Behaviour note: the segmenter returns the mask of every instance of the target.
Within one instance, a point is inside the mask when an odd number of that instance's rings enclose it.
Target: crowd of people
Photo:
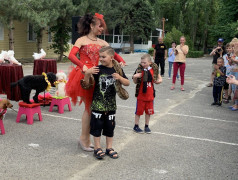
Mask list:
[[[223,102],[224,103],[227,104],[231,101],[233,105],[229,107],[232,111],[237,111],[238,109],[238,90],[238,86],[236,85],[236,81],[238,78],[238,40],[237,38],[233,38],[231,42],[226,44],[226,46],[223,45],[224,40],[222,38],[218,38],[217,46],[215,46],[210,54],[213,58],[212,67],[211,80],[207,87],[209,87],[213,86],[213,94],[214,102],[210,105],[214,105],[221,106]]]
[[[158,39],[158,43],[155,45],[153,57],[155,62],[161,70],[160,73],[163,78],[164,76],[165,62],[168,55],[169,68],[168,72],[169,78],[167,79],[171,79],[171,74],[172,68],[173,66],[173,70],[172,83],[171,90],[172,90],[176,89],[175,88],[176,77],[179,81],[181,77],[181,91],[185,91],[184,86],[183,88],[184,82],[184,77],[186,65],[186,55],[188,54],[189,48],[186,44],[185,46],[186,40],[184,36],[180,37],[180,44],[176,46],[176,42],[172,42],[171,47],[167,53],[167,48],[163,41],[163,37],[159,37]],[[180,71],[180,77],[179,79],[178,68]]]
[[[67,95],[71,97],[73,104],[78,103],[77,98],[80,97],[80,104],[83,102],[85,106],[82,119],[82,124],[81,135],[79,139],[79,146],[85,151],[93,151],[94,156],[98,159],[103,159],[106,154],[115,160],[119,157],[117,152],[113,149],[112,145],[115,126],[116,102],[116,93],[120,93],[121,85],[128,86],[130,82],[121,67],[125,66],[126,62],[111,48],[107,42],[97,37],[103,33],[106,29],[106,24],[101,14],[95,13],[95,15],[85,15],[80,20],[78,26],[80,36],[70,51],[69,58],[76,66],[69,75],[69,79],[66,88]],[[161,36],[158,40],[158,44],[156,44],[153,57],[154,64],[149,54],[143,55],[135,72],[132,78],[136,86],[136,94],[137,100],[135,116],[135,124],[133,130],[137,133],[151,133],[149,126],[150,116],[154,114],[154,106],[153,102],[155,95],[154,84],[160,84],[164,75],[165,60],[168,58],[169,67],[168,74],[170,80],[172,76],[172,85],[170,89],[174,91],[176,79],[181,80],[181,86],[180,90],[184,92],[184,76],[186,65],[186,56],[190,48],[185,44],[186,40],[182,35],[179,46],[173,41],[167,53],[167,48]],[[225,97],[224,102],[228,103],[233,93],[234,105],[230,107],[233,111],[238,110],[237,88],[238,80],[238,41],[235,37],[231,42],[226,45],[226,50],[223,46],[223,39],[219,39],[217,45],[210,54],[213,56],[213,63],[211,77],[211,83],[207,86],[213,86],[213,92],[214,102],[211,104],[220,106],[222,104],[223,88],[225,91]],[[139,126],[140,117],[145,111],[145,123],[144,132]],[[100,140],[101,135],[106,136],[106,151],[104,152],[101,147]],[[90,134],[93,136],[94,144],[90,142]],[[178,68],[180,71],[180,78],[178,74]],[[77,54],[81,57],[79,61]],[[159,66],[161,70],[159,75]],[[173,76],[171,74],[173,67]]]

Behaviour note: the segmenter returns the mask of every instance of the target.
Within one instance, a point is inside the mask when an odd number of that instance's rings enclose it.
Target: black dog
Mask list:
[[[36,92],[33,98],[34,102],[36,103],[40,102],[38,101],[38,97],[39,93],[45,91],[48,85],[48,84],[45,80],[45,76],[43,75],[29,75],[24,77],[18,81],[13,83],[11,83],[11,88],[17,86],[17,85],[20,87],[21,95],[23,101],[29,104],[31,104],[30,100],[30,94],[32,89],[36,90]],[[56,76],[54,73],[50,72],[48,73],[47,74],[48,80],[51,84],[53,87],[56,80]]]

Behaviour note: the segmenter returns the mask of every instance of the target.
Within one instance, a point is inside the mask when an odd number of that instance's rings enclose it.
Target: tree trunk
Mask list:
[[[13,19],[11,18],[9,25],[9,50],[14,50],[14,30],[13,23]]]
[[[130,37],[130,52],[133,53],[134,53],[134,34],[131,34]]]
[[[210,15],[210,13],[206,13],[209,11],[208,7],[211,7],[211,3],[208,3],[206,7],[205,5],[205,14],[207,14],[205,17],[205,29],[204,29],[202,46],[204,53],[207,53],[207,44],[208,30],[208,26]]]
[[[58,61],[61,62],[63,57],[64,49],[63,51],[64,47],[63,48],[64,45],[63,40],[61,37],[60,44],[60,48],[59,57]]]
[[[60,52],[60,55],[58,61],[61,62],[63,58],[63,52]]]
[[[60,39],[60,55],[58,61],[61,62],[63,57],[64,49],[64,40],[62,36]],[[63,33],[62,31],[61,33]],[[61,30],[62,30],[62,29],[61,28]]]
[[[208,32],[207,28],[207,26],[205,32],[204,30],[204,35],[202,45],[203,43],[203,49],[204,53],[207,53],[207,30]]]
[[[42,44],[43,32],[44,28],[42,28],[38,30],[37,35],[37,49],[38,53],[40,53],[40,49],[42,49]]]

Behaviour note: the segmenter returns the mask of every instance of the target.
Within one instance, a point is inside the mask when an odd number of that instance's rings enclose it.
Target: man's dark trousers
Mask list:
[[[164,75],[165,63],[165,59],[155,59],[155,62],[158,66],[159,67],[161,68],[161,72],[160,70],[161,73],[159,74]]]

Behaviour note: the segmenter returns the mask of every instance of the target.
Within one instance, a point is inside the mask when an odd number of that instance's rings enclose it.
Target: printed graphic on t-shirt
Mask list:
[[[116,93],[115,88],[115,80],[112,76],[111,74],[100,74],[98,79],[98,83],[95,87],[94,94],[94,96],[92,104],[92,108],[93,110],[102,111],[111,111],[116,109],[116,101],[115,97]]]
[[[108,75],[104,74],[99,77],[100,90],[103,95],[105,94],[107,90],[110,86],[115,84],[115,79],[111,76],[113,75]]]
[[[112,74],[116,72],[114,68],[107,67],[100,65],[99,66],[99,73],[93,75],[95,80],[95,85],[94,89],[92,105],[91,104],[91,109],[97,111],[115,111],[116,109],[116,93],[115,84],[116,80],[113,78]],[[123,77],[126,78],[127,78],[124,73],[123,71]]]
[[[147,88],[149,87],[153,87],[152,86],[151,82],[147,82]]]

